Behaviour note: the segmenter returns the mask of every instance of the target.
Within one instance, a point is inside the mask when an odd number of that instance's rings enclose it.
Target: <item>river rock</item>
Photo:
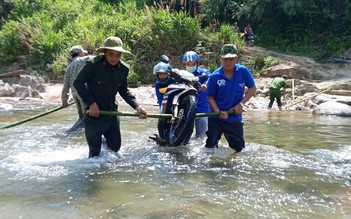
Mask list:
[[[32,76],[28,75],[13,75],[15,76],[3,77],[0,81],[0,97],[20,97],[20,99],[23,99],[27,97],[40,98],[41,98],[40,94],[38,93],[44,93],[46,92],[46,88],[44,84],[43,85],[44,81],[41,77]]]
[[[260,71],[260,76],[263,77],[279,77],[285,74],[287,75],[287,73],[293,71],[294,68],[290,66],[282,64],[280,64],[271,67],[261,72]]]
[[[30,86],[31,89],[36,90],[37,90],[42,93],[43,92],[45,92],[45,86],[43,85],[44,81],[41,77],[32,76],[28,75],[19,75],[15,77],[7,77],[2,79],[5,83],[14,84],[18,84],[22,86]]]
[[[265,77],[279,77],[283,75],[287,75],[290,79],[294,78],[295,79],[300,79],[307,80],[305,79],[312,80],[322,80],[326,79],[326,76],[324,75],[319,74],[304,67],[292,66],[284,64],[279,64],[274,66],[273,66],[260,72],[260,76]]]
[[[1,84],[0,87],[0,97],[11,97],[13,92],[12,88],[11,87],[8,83],[0,83]],[[1,79],[0,81],[2,82]]]
[[[351,96],[351,90],[328,90],[328,91],[324,93],[334,95],[345,96]]]
[[[312,84],[308,83],[300,83],[299,85],[295,86],[294,91],[296,96],[297,95],[302,96],[307,93],[316,92],[318,90],[317,87]]]
[[[25,99],[23,98],[29,97],[31,96],[32,90],[29,86],[22,86],[17,84],[13,84],[12,86],[13,92],[14,90],[13,96],[15,97],[19,97],[21,99]]]
[[[283,64],[280,64],[273,66],[265,70],[260,73],[260,76],[267,77],[280,77],[283,75],[287,75],[289,79],[290,78],[306,79],[307,77],[307,72],[303,71],[291,66]]]
[[[351,117],[351,106],[350,106],[346,104],[330,101],[318,105],[313,111],[313,114],[316,115],[331,115],[345,117]]]
[[[351,96],[343,96],[337,95],[325,94],[321,94],[312,99],[313,102],[319,105],[325,102],[330,102],[328,101],[341,103],[351,106]],[[310,93],[311,95],[314,93]]]

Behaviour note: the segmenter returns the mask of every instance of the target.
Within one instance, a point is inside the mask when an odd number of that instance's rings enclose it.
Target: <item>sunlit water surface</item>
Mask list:
[[[188,218],[351,218],[351,119],[347,118],[314,116],[305,112],[266,112],[250,111],[245,114],[245,126],[246,148],[242,153],[236,154],[228,147],[226,141],[222,139],[219,149],[205,149],[203,140],[192,139],[189,145],[175,148],[158,147],[154,142],[148,140],[148,136],[156,132],[156,119],[140,120],[134,117],[121,117],[122,139],[122,147],[118,155],[103,148],[100,158],[87,159],[88,150],[83,131],[72,134],[63,133],[76,121],[75,107],[73,106],[32,121],[7,129],[0,129],[0,218]],[[0,114],[0,126],[22,119],[55,107],[51,105],[42,105],[30,106],[31,110],[19,110],[29,106],[23,105],[10,114],[4,113]],[[156,107],[148,107],[149,112],[157,113]],[[134,112],[128,107],[122,107],[121,111]]]

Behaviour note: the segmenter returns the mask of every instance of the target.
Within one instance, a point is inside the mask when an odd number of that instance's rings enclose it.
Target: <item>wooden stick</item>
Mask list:
[[[284,108],[287,109],[287,108],[295,105],[302,102],[307,100],[312,99],[317,96],[328,91],[330,91],[330,88],[327,89],[317,94],[307,98],[303,99],[302,100],[289,105]]]
[[[21,70],[19,70],[5,73],[1,74],[0,73],[0,78],[11,77],[20,75],[25,73],[23,69]]]
[[[0,129],[10,128],[11,127],[19,125],[24,123],[41,117],[52,113],[57,111],[61,109],[64,109],[62,108],[64,107],[60,106],[45,112],[29,117],[29,118],[18,121],[4,126],[1,126]],[[75,103],[76,102],[72,102],[67,105],[69,106]]]

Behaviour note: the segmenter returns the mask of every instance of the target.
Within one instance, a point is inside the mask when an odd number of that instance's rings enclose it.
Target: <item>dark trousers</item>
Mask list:
[[[99,156],[100,155],[102,139],[102,135],[105,137],[108,148],[114,152],[118,152],[121,146],[121,139],[120,126],[119,117],[103,117],[101,116],[97,118],[91,117],[87,115],[85,121],[85,134],[87,142],[89,146],[89,157]]]
[[[229,147],[233,149],[237,152],[240,152],[245,146],[244,136],[243,125],[242,121],[232,122],[227,122],[220,119],[216,117],[212,117],[208,118],[208,130],[206,133],[207,136],[206,143],[205,147],[210,148],[218,147],[218,143],[223,133],[229,144]]]

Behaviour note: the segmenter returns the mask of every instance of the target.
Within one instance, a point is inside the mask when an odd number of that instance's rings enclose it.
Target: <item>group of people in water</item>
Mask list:
[[[122,53],[131,53],[124,49],[121,38],[113,36],[106,39],[102,47],[98,48],[95,56],[86,56],[87,52],[80,46],[72,46],[71,51],[72,60],[66,69],[62,94],[62,106],[67,108],[69,91],[71,87],[73,98],[76,104],[79,118],[76,124],[72,127],[71,132],[85,127],[85,135],[89,148],[89,157],[95,157],[100,155],[102,139],[103,135],[107,146],[111,151],[118,152],[121,146],[121,137],[119,117],[114,116],[100,115],[100,111],[119,111],[115,99],[117,93],[139,114],[141,119],[147,119],[148,113],[139,103],[129,90],[127,81],[129,72],[129,65],[121,60]],[[255,81],[249,69],[245,66],[237,63],[238,59],[238,50],[234,44],[226,44],[221,48],[219,57],[221,66],[211,73],[207,69],[199,67],[199,55],[194,51],[188,51],[183,54],[182,61],[186,70],[196,76],[207,74],[208,78],[199,81],[201,85],[197,88],[197,97],[198,101],[197,112],[202,113],[211,112],[217,112],[218,116],[195,118],[195,138],[207,138],[205,147],[210,148],[218,147],[218,142],[223,134],[231,148],[238,152],[242,151],[245,146],[242,111],[245,105],[256,92]],[[162,93],[158,90],[176,82],[167,74],[168,65],[161,62],[154,66],[153,73],[156,77],[155,87],[158,104],[162,103]],[[234,111],[234,114],[227,114],[228,110]]]

